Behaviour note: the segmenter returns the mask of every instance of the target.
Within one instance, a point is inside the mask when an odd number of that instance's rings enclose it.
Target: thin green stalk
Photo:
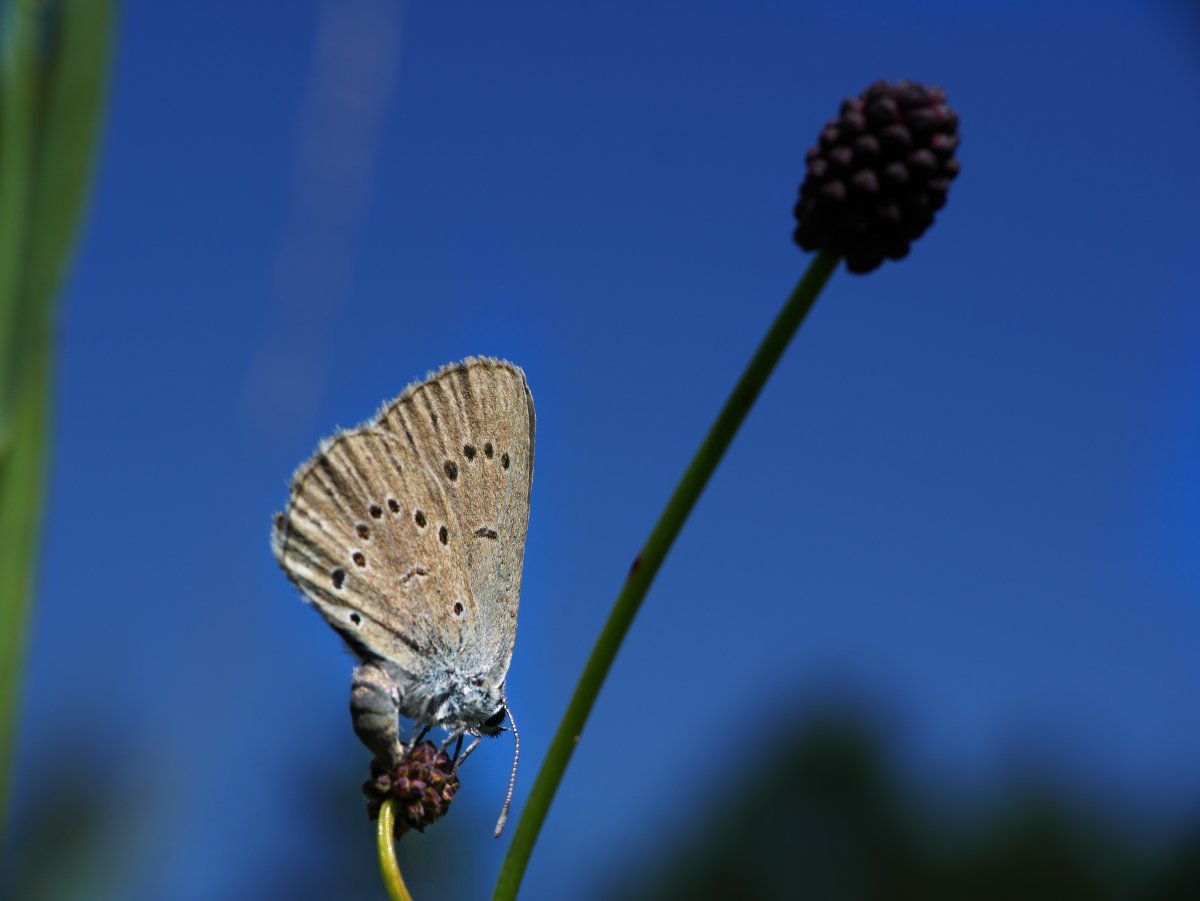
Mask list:
[[[394,901],[411,901],[411,897],[403,880],[396,855],[394,843],[395,816],[394,812],[395,800],[388,798],[381,807],[377,822],[377,849],[382,877],[390,899]]]
[[[637,559],[596,643],[545,758],[516,829],[493,895],[495,901],[515,898],[549,808],[594,703],[621,644],[657,572],[695,504],[775,366],[839,261],[836,257],[818,253],[802,277],[748,365],[680,481]]]

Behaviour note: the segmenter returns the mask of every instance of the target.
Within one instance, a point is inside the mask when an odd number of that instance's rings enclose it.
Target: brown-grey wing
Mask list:
[[[412,386],[379,413],[377,425],[405,443],[440,475],[450,506],[463,528],[470,587],[480,611],[484,636],[480,662],[497,685],[503,680],[510,662],[516,630],[533,469],[535,434],[534,404],[523,371],[509,362],[488,358],[470,358],[460,363],[450,364],[420,383]]]
[[[410,445],[374,428],[366,427],[342,433],[322,444],[319,452],[296,472],[287,509],[276,517],[272,540],[274,554],[291,581],[363,659],[381,658],[419,682],[432,664],[461,655],[463,647],[478,643],[481,625],[464,564],[464,535],[439,478]]]

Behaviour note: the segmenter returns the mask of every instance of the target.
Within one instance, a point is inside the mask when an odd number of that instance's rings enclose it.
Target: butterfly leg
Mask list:
[[[457,738],[461,746],[462,735],[462,731],[450,731],[440,746],[439,750],[444,751],[449,747],[450,743]],[[457,750],[456,752],[454,756],[457,756]]]
[[[350,706],[353,728],[359,738],[380,762],[390,767],[396,765],[404,753],[404,748],[398,737],[399,694],[398,687],[378,666],[368,663],[357,666],[353,673]]]
[[[477,735],[462,754],[460,758],[456,756],[454,767],[455,773],[481,741],[481,736]]]

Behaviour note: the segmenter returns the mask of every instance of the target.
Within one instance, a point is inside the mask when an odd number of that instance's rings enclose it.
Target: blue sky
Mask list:
[[[1198,268],[1200,22],[1180,4],[802,4],[798,3],[432,4],[329,0],[280,4],[126,3],[96,190],[63,306],[54,468],[25,694],[14,816],[20,823],[68,745],[94,753],[101,780],[131,787],[119,859],[93,881],[119,898],[268,898],[272,872],[320,866],[319,830],[296,815],[281,829],[273,818],[300,774],[339,773],[355,811],[367,761],[347,722],[350,656],[277,570],[268,549],[269,516],[284,503],[289,474],[334,427],[355,424],[425,371],[470,354],[501,355],[525,367],[538,408],[538,448],[520,627],[508,690],[524,739],[518,810],[628,564],[748,357],[807,262],[790,241],[790,212],[807,148],[842,99],[880,77],[942,84],[962,119],[962,172],[936,225],[905,260],[864,279],[838,272],[778,369],[665,565],[597,704],[528,873],[526,898],[584,897],[605,873],[704,811],[689,793],[727,742],[760,748],[812,698],[847,690],[891,712],[908,766],[951,782],[986,784],[1031,754],[1067,782],[1130,801],[1169,824],[1200,808],[1200,425]],[[490,838],[511,758],[503,740],[475,753],[447,831],[417,839],[477,861],[471,890],[489,888],[505,845]],[[629,746],[669,755],[658,808],[631,819],[605,778]]]

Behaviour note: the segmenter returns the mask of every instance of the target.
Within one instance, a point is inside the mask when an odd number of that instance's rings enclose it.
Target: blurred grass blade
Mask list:
[[[0,5],[0,265],[0,842],[2,846],[14,752],[17,702],[38,541],[49,440],[50,406],[53,388],[55,300],[64,277],[87,192],[106,93],[115,7],[110,0],[11,1]]]
[[[67,0],[54,5],[59,11],[42,88],[47,100],[42,116],[34,174],[34,205],[31,211],[31,240],[26,261],[26,289],[32,302],[28,309],[50,313],[68,268],[71,250],[88,194],[98,135],[106,98],[114,15],[114,5],[108,0]],[[54,321],[49,314],[38,316],[48,336]]]
[[[21,335],[19,331],[27,237],[27,217],[31,206],[35,121],[34,111],[36,74],[34,29],[26,23],[31,17],[22,4],[10,2],[2,11],[0,42],[0,466],[5,461],[11,443]],[[9,571],[0,569],[0,579]]]

